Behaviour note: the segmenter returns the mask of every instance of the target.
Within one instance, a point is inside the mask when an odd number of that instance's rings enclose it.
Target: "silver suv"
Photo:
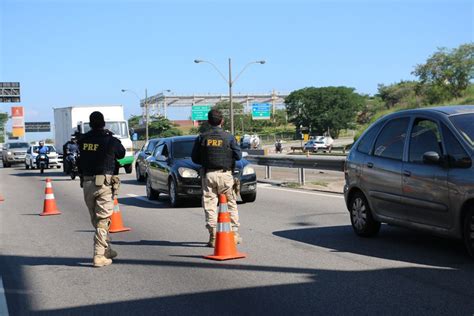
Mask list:
[[[3,145],[2,154],[3,167],[9,167],[13,164],[20,164],[25,162],[25,158],[26,152],[29,146],[28,142],[8,142]]]
[[[347,158],[345,166],[345,198],[354,231],[358,235],[366,237],[376,235],[382,222],[423,230],[447,237],[462,238],[469,255],[474,256],[474,106],[447,106],[403,111],[388,115],[375,122],[356,142]]]

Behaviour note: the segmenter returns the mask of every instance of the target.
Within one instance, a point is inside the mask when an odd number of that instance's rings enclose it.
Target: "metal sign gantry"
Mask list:
[[[179,95],[159,93],[159,94],[154,95],[140,101],[140,105],[143,111],[143,115],[145,115],[146,104],[148,107],[149,115],[161,115],[167,118],[167,111],[169,107],[191,107],[195,105],[209,105],[213,106],[220,102],[228,101],[230,96],[222,94],[203,94]],[[288,94],[284,94],[273,91],[272,93],[244,94],[233,94],[233,103],[239,103],[244,105],[244,111],[249,114],[253,103],[271,103],[273,112],[278,108],[284,108],[285,104],[284,101]]]

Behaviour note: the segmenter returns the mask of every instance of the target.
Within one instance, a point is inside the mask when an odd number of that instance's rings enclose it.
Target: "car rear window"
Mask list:
[[[190,140],[188,141],[178,141],[173,143],[173,157],[177,159],[184,158],[190,158],[192,154],[192,150],[194,145],[194,140]]]
[[[370,129],[364,134],[360,140],[358,145],[357,150],[358,151],[365,154],[369,154],[372,145],[374,140],[378,133],[383,122],[379,122],[371,126]]]
[[[463,114],[449,117],[449,118],[455,127],[464,138],[470,145],[472,147],[474,147],[474,113],[470,113],[466,114]]]

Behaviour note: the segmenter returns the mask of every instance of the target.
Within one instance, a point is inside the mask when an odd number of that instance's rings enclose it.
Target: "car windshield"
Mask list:
[[[50,145],[45,145],[48,147],[48,151],[51,152],[56,152],[56,150],[54,146]],[[38,151],[39,146],[33,146],[33,151],[36,152]]]
[[[463,114],[450,117],[450,119],[453,124],[460,133],[473,148],[474,146],[474,113],[470,113],[468,114]]]
[[[105,129],[107,129],[111,131],[115,135],[119,138],[127,138],[129,137],[126,123],[122,121],[108,121],[107,123],[106,121]],[[84,133],[86,133],[91,130],[89,123],[84,123]]]
[[[186,158],[190,158],[191,156],[194,143],[194,140],[189,140],[185,141],[178,141],[173,143],[173,156],[175,159]]]
[[[26,148],[30,146],[28,145],[30,144],[21,142],[19,143],[11,143],[9,144],[9,148],[11,149]]]

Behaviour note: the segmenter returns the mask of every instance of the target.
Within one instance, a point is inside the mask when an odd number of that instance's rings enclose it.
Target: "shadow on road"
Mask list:
[[[274,232],[273,234],[280,237],[320,247],[329,248],[334,252],[349,253],[398,261],[444,267],[460,264],[470,264],[474,268],[474,260],[468,257],[461,241],[445,239],[398,227],[383,225],[381,230],[377,237],[367,238],[358,237],[353,231],[352,226],[340,226],[294,229]]]
[[[119,204],[133,206],[141,208],[156,209],[171,209],[168,196],[160,196],[158,200],[149,201],[145,196],[138,197],[140,198],[134,197],[119,197],[118,200]],[[180,206],[176,208],[176,209],[201,207],[201,200],[188,199],[190,200],[184,200]]]
[[[124,180],[121,180],[121,183],[124,184],[134,185],[141,186],[145,187],[145,183],[143,182],[138,182],[137,180],[133,179],[128,179]]]
[[[201,242],[176,242],[156,240],[141,240],[139,241],[112,241],[113,246],[114,245],[128,245],[149,246],[161,246],[182,247],[205,247],[207,243]]]
[[[269,265],[254,265],[241,261],[218,263],[201,260],[181,261],[126,259],[115,260],[111,268],[103,268],[100,272],[113,278],[113,272],[130,271],[132,265],[137,270],[140,266],[155,267],[157,273],[170,273],[170,268],[178,269],[183,269],[197,278],[204,276],[199,270],[219,271],[224,269],[229,277],[221,280],[224,289],[207,291],[205,287],[192,293],[136,299],[133,295],[142,295],[138,293],[123,293],[118,296],[127,296],[126,300],[107,303],[87,303],[81,306],[43,310],[33,309],[32,303],[40,297],[32,297],[35,289],[25,278],[25,269],[31,266],[63,266],[75,268],[88,266],[93,274],[96,270],[90,268],[90,259],[57,257],[34,257],[2,255],[0,261],[10,315],[113,315],[148,315],[152,314],[171,315],[292,315],[296,314],[309,315],[329,314],[334,315],[436,315],[470,315],[474,309],[474,295],[472,289],[472,282],[474,271],[472,264],[462,264],[450,269],[427,267],[410,267],[367,269],[342,270],[332,269],[305,268]],[[242,278],[257,278],[262,273],[288,274],[288,284],[267,285],[236,288],[231,279]],[[172,286],[167,282],[155,286]],[[190,278],[190,284],[196,285]],[[80,299],[74,302],[79,305]]]
[[[33,170],[31,171],[19,172],[15,173],[11,173],[11,175],[19,177],[50,177],[48,178],[55,177],[59,177],[64,178],[65,174],[61,171],[52,171],[46,170],[42,175],[39,170]]]

